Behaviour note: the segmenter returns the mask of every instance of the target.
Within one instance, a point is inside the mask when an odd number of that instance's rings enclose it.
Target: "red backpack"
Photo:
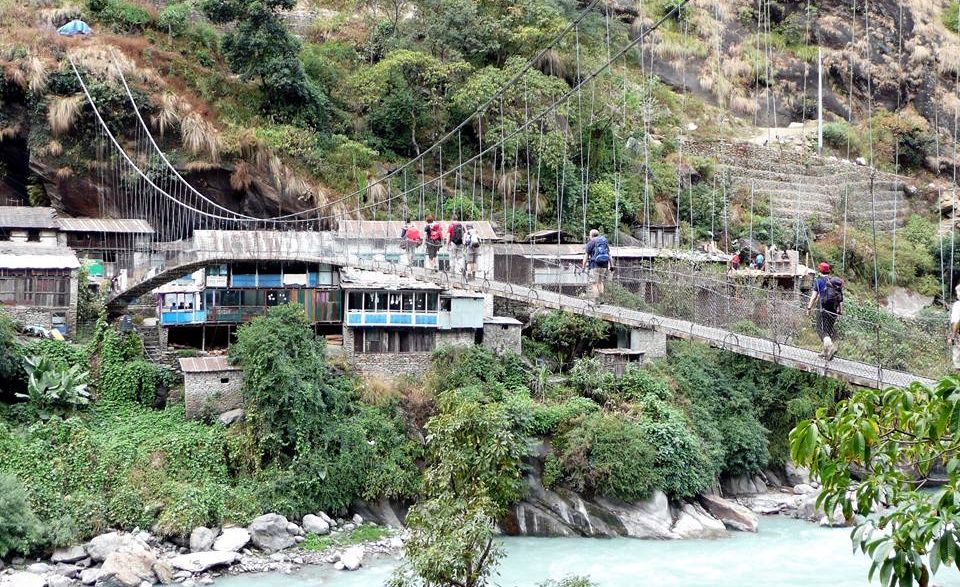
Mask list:
[[[442,241],[442,228],[440,223],[436,222],[427,226],[427,239],[432,243],[438,243]]]

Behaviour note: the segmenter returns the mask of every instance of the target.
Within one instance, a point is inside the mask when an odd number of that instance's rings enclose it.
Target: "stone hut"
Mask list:
[[[510,351],[520,355],[521,351],[523,323],[513,318],[507,317],[494,316],[484,318],[482,344],[499,355]]]
[[[241,368],[229,364],[225,356],[179,359],[180,367],[184,375],[184,398],[186,417],[192,419],[208,416],[217,416],[226,412],[242,408],[243,402],[242,394],[243,374]]]

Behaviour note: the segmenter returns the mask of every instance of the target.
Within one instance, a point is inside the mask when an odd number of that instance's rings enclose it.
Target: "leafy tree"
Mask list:
[[[548,344],[554,349],[561,364],[566,365],[572,364],[573,360],[606,338],[609,332],[610,325],[602,320],[583,316],[566,311],[557,310],[548,312],[535,314],[532,318],[531,331],[532,338]]]
[[[320,130],[326,130],[329,124],[330,110],[328,98],[314,82],[307,77],[299,57],[300,43],[284,26],[278,11],[292,9],[296,0],[203,0],[200,7],[213,22],[224,24],[234,23],[235,28],[225,35],[222,42],[222,50],[231,69],[247,80],[258,79],[263,90],[262,110],[286,122],[299,122]]]
[[[457,83],[469,66],[461,61],[445,63],[423,52],[400,49],[390,53],[381,61],[354,74],[346,83],[346,93],[353,108],[369,119],[370,129],[385,148],[404,154],[419,154],[422,143],[429,143],[442,128],[449,117],[445,105],[445,97],[449,88]]]
[[[255,454],[243,456],[244,466],[257,470],[263,467],[271,473],[258,490],[264,500],[291,514],[305,514],[318,508],[337,509],[347,507],[356,500],[383,497],[410,497],[415,491],[419,477],[415,463],[421,456],[419,447],[407,438],[402,420],[392,404],[381,408],[363,405],[354,398],[354,382],[349,378],[333,373],[325,362],[323,342],[311,330],[301,307],[294,305],[272,307],[269,313],[246,324],[238,332],[236,344],[231,347],[231,356],[244,370],[244,400],[248,415],[243,435]]]
[[[458,587],[481,587],[487,584],[494,565],[503,556],[502,548],[494,542],[493,529],[495,522],[508,505],[520,498],[520,459],[525,449],[522,439],[511,430],[510,423],[501,404],[483,402],[474,394],[452,390],[441,393],[438,403],[440,412],[428,422],[428,466],[424,474],[424,498],[412,508],[407,520],[412,535],[405,546],[406,561],[390,581],[393,586],[414,585],[417,577],[426,585]]]
[[[30,548],[34,540],[40,535],[42,528],[40,523],[31,509],[23,487],[16,477],[5,474],[0,474],[0,559],[12,552],[26,553]]]
[[[927,587],[940,566],[956,567],[960,540],[960,505],[956,498],[960,483],[960,376],[949,376],[930,388],[916,383],[905,389],[861,390],[837,405],[834,413],[820,408],[814,418],[800,422],[790,434],[791,455],[797,463],[807,466],[824,487],[817,503],[826,512],[840,511],[847,520],[863,515],[851,536],[855,548],[871,557],[870,578],[877,574],[884,586],[916,584]],[[938,477],[946,475],[946,483],[932,491],[925,488],[936,469]]]
[[[301,308],[290,303],[272,308],[267,316],[252,320],[237,332],[237,343],[230,348],[230,359],[240,364],[244,372],[244,398],[247,411],[247,420],[258,443],[262,455],[270,459],[308,449],[322,433],[322,423],[333,413],[342,412],[348,400],[347,390],[337,383],[327,369],[323,341],[314,335]]]
[[[495,21],[480,12],[479,3],[472,0],[418,0],[417,27],[418,35],[433,54],[445,61],[454,61],[464,59],[482,62],[498,51],[500,47],[497,37],[497,26]]]

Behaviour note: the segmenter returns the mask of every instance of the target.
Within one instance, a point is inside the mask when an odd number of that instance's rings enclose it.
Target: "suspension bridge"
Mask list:
[[[774,331],[782,314],[772,303],[765,312],[769,333],[744,333],[725,320],[692,312],[687,315],[588,302],[582,299],[543,289],[483,277],[475,279],[393,263],[375,261],[352,252],[350,240],[321,229],[341,221],[373,214],[423,217],[432,205],[439,218],[454,197],[459,204],[453,208],[464,216],[464,201],[481,215],[516,230],[518,208],[533,224],[542,214],[539,197],[547,191],[556,197],[556,231],[572,225],[588,232],[590,152],[584,146],[583,125],[597,116],[593,100],[598,86],[623,93],[623,108],[611,118],[616,125],[610,144],[614,160],[614,218],[619,220],[625,155],[628,128],[627,81],[615,72],[616,65],[635,58],[652,72],[654,55],[648,45],[652,33],[686,6],[685,0],[618,48],[612,46],[609,9],[598,15],[606,25],[606,55],[592,71],[580,71],[580,28],[587,16],[596,16],[597,0],[593,0],[565,29],[467,117],[415,157],[358,190],[313,207],[269,217],[247,215],[218,203],[187,182],[161,149],[139,107],[121,66],[115,77],[125,91],[136,126],[125,138],[115,133],[87,85],[87,74],[71,57],[70,62],[95,122],[99,182],[115,193],[123,194],[121,211],[114,201],[109,213],[148,220],[156,230],[146,248],[152,261],[108,301],[114,309],[184,274],[212,264],[242,261],[305,261],[394,273],[521,302],[533,307],[561,309],[631,327],[658,331],[670,337],[700,341],[724,350],[873,388],[933,382],[907,369],[890,369],[878,354],[875,361],[837,358],[827,362],[814,351],[795,344],[796,333],[778,336]],[[550,50],[572,39],[576,44],[577,74],[568,91],[532,105],[526,78]],[[546,135],[559,130],[566,136],[580,136],[579,153],[569,153],[566,140],[555,186],[548,186],[542,170]],[[898,216],[896,196],[890,218],[878,218],[874,182],[853,178],[862,200],[872,204],[872,231],[892,230],[895,243]],[[731,194],[715,184],[715,192],[722,195],[718,214],[711,202],[710,235],[727,231]],[[643,158],[649,168],[651,121],[647,104],[640,110]],[[676,220],[686,204],[691,228],[708,220],[695,217],[693,203],[684,204],[681,182],[677,184]],[[652,198],[649,173],[643,173],[643,221],[651,223]],[[523,104],[521,119],[505,125],[504,104],[507,97]],[[797,198],[796,218],[781,218],[799,230],[804,221]],[[651,88],[639,88],[641,101],[653,99]],[[582,189],[568,192],[567,173]],[[613,242],[619,242],[619,222],[614,222]],[[681,130],[679,155],[682,166],[684,138]],[[881,327],[875,324],[877,347],[881,341]],[[787,217],[783,197],[776,208]],[[464,152],[464,139],[475,145]],[[131,249],[145,247],[141,238]],[[843,226],[846,231],[847,213],[844,209]],[[102,200],[101,213],[109,212]],[[580,165],[567,161],[572,155]]]

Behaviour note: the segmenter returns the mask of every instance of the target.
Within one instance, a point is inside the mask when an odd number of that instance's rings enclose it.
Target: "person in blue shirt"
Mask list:
[[[588,267],[590,271],[592,300],[599,301],[604,292],[604,282],[608,277],[612,261],[609,244],[606,238],[593,228],[590,232],[590,237],[585,246],[585,254],[582,267]]]

